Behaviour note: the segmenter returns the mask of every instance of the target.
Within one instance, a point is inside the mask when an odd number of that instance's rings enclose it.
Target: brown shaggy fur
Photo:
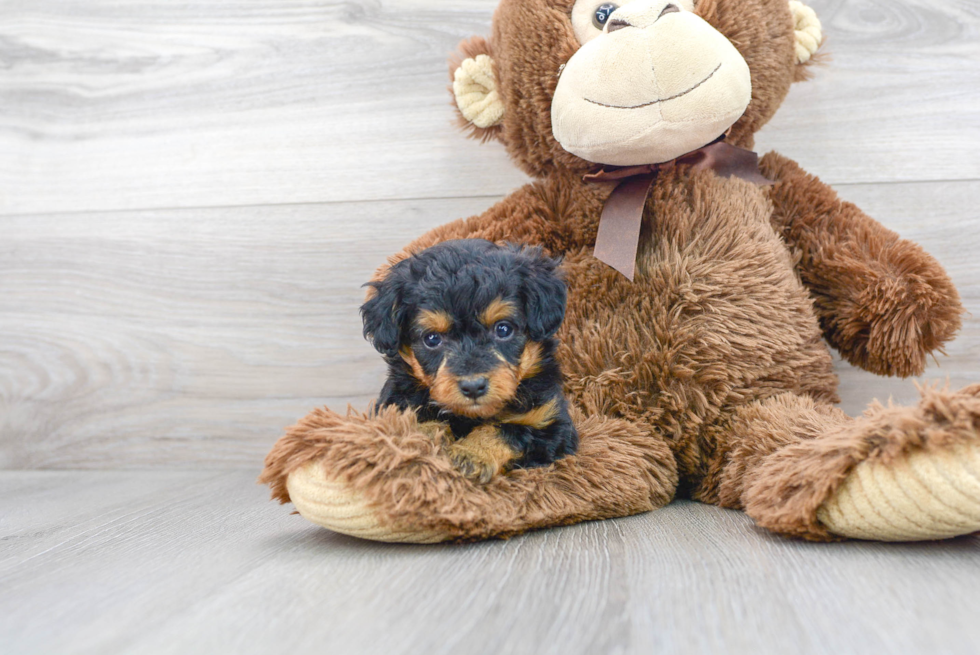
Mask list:
[[[410,531],[432,529],[463,540],[510,536],[534,528],[628,515],[658,508],[671,501],[677,482],[676,471],[662,463],[671,460],[669,449],[662,443],[650,444],[648,437],[624,421],[595,416],[589,418],[573,413],[581,437],[578,453],[560,460],[548,468],[520,469],[494,478],[490,484],[477,488],[451,466],[444,444],[423,431],[413,416],[388,407],[374,417],[349,410],[345,417],[325,409],[314,411],[282,437],[268,457],[261,481],[270,485],[275,499],[289,502],[285,481],[288,473],[315,459],[327,462],[352,489],[362,493],[394,529]]]
[[[649,197],[643,220],[635,283],[591,257],[599,217],[612,185],[584,183],[581,175],[595,167],[561,149],[551,134],[550,106],[558,69],[578,48],[567,16],[573,0],[503,0],[495,16],[492,39],[469,41],[463,53],[491,52],[507,112],[502,126],[477,136],[500,138],[517,164],[537,179],[478,216],[444,225],[421,237],[390,261],[444,240],[470,237],[531,243],[561,256],[570,296],[558,354],[581,437],[580,452],[547,468],[513,471],[477,488],[455,472],[436,441],[424,435],[412,416],[387,409],[374,417],[317,410],[284,436],[269,455],[262,478],[284,502],[286,475],[314,458],[363,494],[396,530],[439,530],[459,540],[508,535],[532,528],[628,514],[659,507],[679,492],[721,506],[745,509],[760,525],[787,535],[826,540],[832,538],[816,519],[816,510],[862,460],[979,437],[980,401],[976,387],[956,393],[929,390],[917,408],[872,408],[864,418],[852,420],[835,408],[837,383],[825,338],[852,363],[878,373],[908,376],[922,371],[926,357],[956,333],[962,310],[957,293],[940,265],[920,248],[884,228],[785,157],[771,153],[762,160],[762,170],[777,183],[770,187],[675,169],[661,173]],[[735,144],[750,147],[754,133],[772,117],[794,80],[806,77],[794,61],[791,17],[786,0],[700,0],[696,10],[734,43],[748,62],[753,76],[753,101],[731,133]]]
[[[771,152],[762,159],[760,167],[765,175],[777,181],[770,194],[774,204],[773,225],[799,256],[797,268],[814,299],[815,308],[827,340],[852,364],[881,375],[911,376],[923,373],[927,355],[952,338],[961,326],[962,309],[958,293],[941,266],[914,243],[906,240],[874,221],[853,204],[840,201],[832,190],[787,158]]]

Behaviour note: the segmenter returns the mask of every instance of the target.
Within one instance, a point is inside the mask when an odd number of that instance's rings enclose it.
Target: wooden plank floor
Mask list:
[[[0,478],[0,514],[5,535],[0,542],[0,651],[7,655],[34,653],[377,653],[570,654],[623,653],[972,654],[980,651],[980,565],[980,535],[926,545],[861,543],[813,544],[783,540],[760,531],[741,513],[683,501],[646,515],[534,533],[505,542],[432,546],[396,546],[364,542],[321,530],[269,503],[263,490],[252,484],[256,472],[84,472],[8,472]]]
[[[758,531],[742,514],[682,502],[648,515],[467,546],[397,547],[358,542],[307,525],[252,484],[262,458],[283,428],[317,405],[363,407],[381,386],[382,362],[360,336],[360,286],[384,257],[430,227],[479,212],[525,181],[500,147],[467,141],[453,127],[444,59],[462,38],[486,33],[496,0],[247,0],[189,3],[144,0],[6,0],[0,4],[0,654],[176,652],[617,652],[976,653],[980,648],[977,622],[979,538],[921,545],[809,544],[783,541]],[[758,137],[758,150],[778,149],[836,187],[844,197],[936,255],[955,279],[969,313],[959,338],[932,364],[924,380],[947,379],[955,387],[980,380],[980,119],[980,5],[974,0],[809,0],[823,20],[832,60],[792,91],[780,112]],[[878,378],[841,363],[843,408],[855,415],[873,398],[915,401],[913,382]]]

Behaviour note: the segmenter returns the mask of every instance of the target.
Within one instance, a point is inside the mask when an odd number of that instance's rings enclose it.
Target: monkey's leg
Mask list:
[[[425,543],[510,536],[531,529],[634,514],[661,507],[672,499],[677,483],[676,465],[667,444],[650,436],[650,430],[621,420],[572,414],[580,435],[579,451],[545,468],[518,469],[495,477],[484,485],[475,484],[454,468],[443,440],[425,433],[413,414],[386,407],[373,416],[350,412],[346,417],[327,410],[314,411],[279,440],[269,455],[260,481],[271,486],[274,499],[293,503],[304,518],[335,531],[371,540]]]
[[[820,541],[843,537],[889,541],[941,539],[980,531],[980,384],[956,392],[925,390],[917,407],[885,407],[873,404],[861,418],[851,419],[836,409],[789,393],[741,408],[726,423],[727,436],[696,495],[706,501],[745,510],[759,525],[785,535]]]

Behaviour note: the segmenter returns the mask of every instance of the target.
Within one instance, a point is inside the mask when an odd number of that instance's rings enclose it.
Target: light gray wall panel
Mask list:
[[[364,407],[380,388],[384,368],[377,353],[362,339],[358,311],[365,282],[385,257],[428,228],[484,210],[495,198],[469,199],[3,217],[0,256],[0,460],[6,468],[227,467],[255,465],[283,428],[317,405]],[[960,337],[931,366],[926,378],[950,378],[954,387],[980,380],[980,236],[971,213],[980,195],[980,182],[846,186],[840,192],[890,227],[919,242],[948,268],[970,311]],[[912,381],[880,378],[842,364],[842,395],[846,411],[856,414],[874,397],[911,402],[918,396]]]
[[[505,193],[524,179],[497,145],[482,146],[462,138],[454,126],[445,60],[463,37],[488,33],[494,0],[421,2],[414,0],[289,1],[247,0],[231,3],[178,3],[142,0],[122,6],[111,0],[18,0],[0,5],[0,188],[0,214],[496,195]],[[814,81],[798,85],[758,142],[766,149],[780,149],[832,183],[980,179],[980,163],[974,146],[980,139],[975,107],[980,106],[980,21],[974,1],[845,2],[822,0],[813,2],[826,24],[830,65],[816,70]]]

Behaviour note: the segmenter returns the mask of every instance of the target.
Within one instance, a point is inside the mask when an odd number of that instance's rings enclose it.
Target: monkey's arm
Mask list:
[[[874,373],[904,377],[923,373],[927,355],[949,341],[960,327],[963,310],[957,290],[941,265],[917,244],[899,237],[850,203],[841,201],[832,189],[791,160],[771,152],[760,161],[762,173],[777,183],[770,190],[773,207],[772,224],[799,259],[796,270],[811,293],[824,335],[848,362]]]
[[[597,217],[602,205],[592,208],[587,206],[594,199],[570,200],[571,192],[556,181],[550,179],[525,185],[482,213],[466,219],[460,219],[434,228],[411,243],[401,251],[393,255],[376,271],[373,280],[382,279],[392,265],[419,251],[445,241],[467,238],[480,238],[495,242],[504,240],[542,246],[553,255],[561,254],[570,249],[591,243],[595,232],[595,222],[588,219],[590,208]]]

